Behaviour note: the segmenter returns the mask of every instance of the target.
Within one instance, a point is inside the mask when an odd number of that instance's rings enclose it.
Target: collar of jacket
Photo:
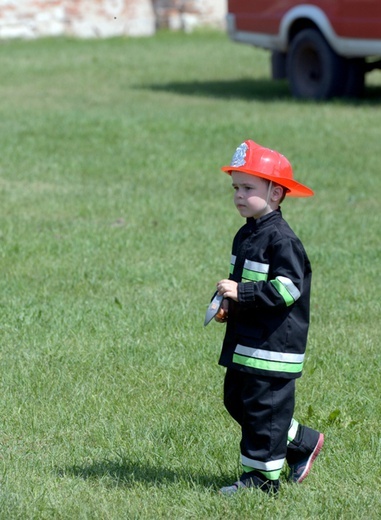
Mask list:
[[[281,209],[279,207],[278,209],[271,212],[263,216],[258,219],[250,218],[247,219],[247,226],[251,229],[253,230],[258,229],[277,220],[282,217]]]

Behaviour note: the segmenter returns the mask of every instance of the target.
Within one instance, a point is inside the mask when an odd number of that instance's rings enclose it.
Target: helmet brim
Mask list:
[[[247,174],[265,179],[276,183],[283,187],[287,190],[286,197],[309,197],[314,195],[314,191],[302,184],[292,179],[285,178],[272,175],[269,175],[251,170],[245,167],[239,167],[225,166],[220,169],[230,175],[234,171],[242,172]]]

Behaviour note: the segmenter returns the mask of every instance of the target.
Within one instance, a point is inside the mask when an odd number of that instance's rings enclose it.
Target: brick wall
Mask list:
[[[190,31],[196,27],[208,25],[218,27],[224,27],[227,0],[0,0],[0,39],[19,38],[36,38],[42,36],[52,36],[67,35],[79,37],[105,37],[125,35],[130,36],[148,36],[154,34],[157,28],[167,27],[173,30],[179,30]]]

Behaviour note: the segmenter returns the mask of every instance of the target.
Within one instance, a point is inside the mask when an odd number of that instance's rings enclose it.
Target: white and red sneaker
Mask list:
[[[290,465],[290,473],[288,479],[289,481],[297,483],[301,483],[308,475],[311,469],[312,465],[319,454],[324,443],[324,435],[320,432],[317,443],[314,449],[308,458],[304,459],[296,464]]]

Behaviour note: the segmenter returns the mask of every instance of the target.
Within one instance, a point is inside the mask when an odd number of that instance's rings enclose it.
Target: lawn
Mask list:
[[[232,43],[223,33],[200,32],[190,35],[161,33],[152,38],[81,41],[66,39],[2,42],[0,46],[0,182],[1,332],[0,519],[251,519],[377,519],[381,510],[381,416],[380,293],[379,272],[381,256],[379,199],[381,192],[380,141],[381,71],[370,73],[364,99],[314,103],[291,99],[286,83],[270,81],[267,52]],[[216,282],[228,273],[232,236],[243,222],[233,206],[230,179],[218,169],[229,162],[236,147],[247,137],[283,152],[292,162],[296,178],[316,190],[315,198],[285,200],[282,213],[303,241],[313,266],[312,318],[304,377],[298,381],[296,419],[326,433],[325,447],[308,479],[301,486],[287,484],[284,474],[278,499],[254,490],[229,499],[218,495],[218,487],[231,483],[239,474],[239,431],[222,407],[223,370],[217,363],[225,326],[215,323],[203,328],[204,313]]]

